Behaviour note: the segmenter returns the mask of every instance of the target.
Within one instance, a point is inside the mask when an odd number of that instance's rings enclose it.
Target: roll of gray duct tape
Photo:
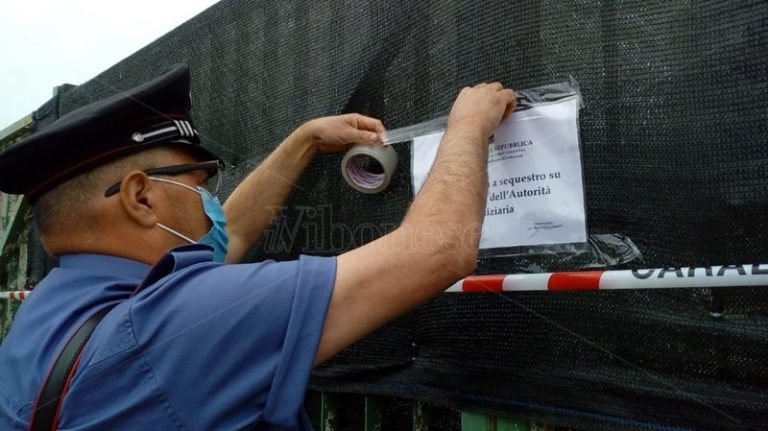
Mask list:
[[[369,194],[378,193],[386,189],[397,167],[397,155],[394,149],[388,145],[382,146],[354,145],[346,154],[341,163],[341,171],[344,178],[349,185],[360,192]]]

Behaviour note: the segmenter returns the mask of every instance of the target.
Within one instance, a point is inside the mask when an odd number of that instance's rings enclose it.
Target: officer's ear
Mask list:
[[[142,226],[147,227],[153,227],[158,221],[155,204],[157,189],[156,183],[151,180],[146,173],[138,170],[134,170],[127,173],[123,178],[121,182],[119,196],[122,206],[128,216]]]

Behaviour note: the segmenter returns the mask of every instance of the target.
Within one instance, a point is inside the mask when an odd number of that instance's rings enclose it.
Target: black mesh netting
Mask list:
[[[586,104],[580,122],[590,234],[624,234],[638,246],[648,267],[768,262],[768,3],[763,0],[743,1],[410,1],[223,1],[86,83],[60,96],[61,113],[156,76],[174,62],[189,62],[193,75],[193,116],[207,146],[222,155],[230,166],[227,192],[297,125],[312,117],[356,111],[379,117],[392,129],[446,114],[459,87],[481,81],[499,80],[512,87],[525,88],[577,78]],[[486,409],[590,429],[689,427],[701,429],[759,429],[768,421],[768,295],[758,287],[594,293],[446,294],[376,332],[315,371],[312,387],[321,390],[376,393],[422,399],[441,406]],[[378,195],[360,195],[345,184],[339,172],[340,154],[319,157],[305,174],[277,223],[251,257],[293,258],[300,253],[335,254],[364,243],[395,227],[411,202],[408,145],[397,146],[400,168],[388,190]],[[510,272],[521,266],[514,258],[490,257],[480,261],[479,272]],[[546,257],[535,263],[540,271],[572,269],[571,260]]]

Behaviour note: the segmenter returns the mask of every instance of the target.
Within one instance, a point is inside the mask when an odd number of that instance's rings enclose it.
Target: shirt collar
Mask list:
[[[150,266],[146,264],[133,260],[121,257],[98,254],[83,254],[67,254],[59,257],[59,266],[62,268],[84,270],[93,273],[108,275],[124,276],[140,280],[148,273]]]

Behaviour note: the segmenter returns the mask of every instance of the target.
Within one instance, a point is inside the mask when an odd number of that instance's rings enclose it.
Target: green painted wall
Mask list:
[[[29,208],[24,198],[0,193],[0,291],[7,291],[24,290],[27,284],[28,264],[28,242],[30,225]],[[29,127],[32,121],[31,116],[27,116],[0,131],[0,151],[15,143],[29,133]],[[1,343],[9,327],[13,317],[20,303],[16,301],[4,300],[0,299],[0,341]]]

